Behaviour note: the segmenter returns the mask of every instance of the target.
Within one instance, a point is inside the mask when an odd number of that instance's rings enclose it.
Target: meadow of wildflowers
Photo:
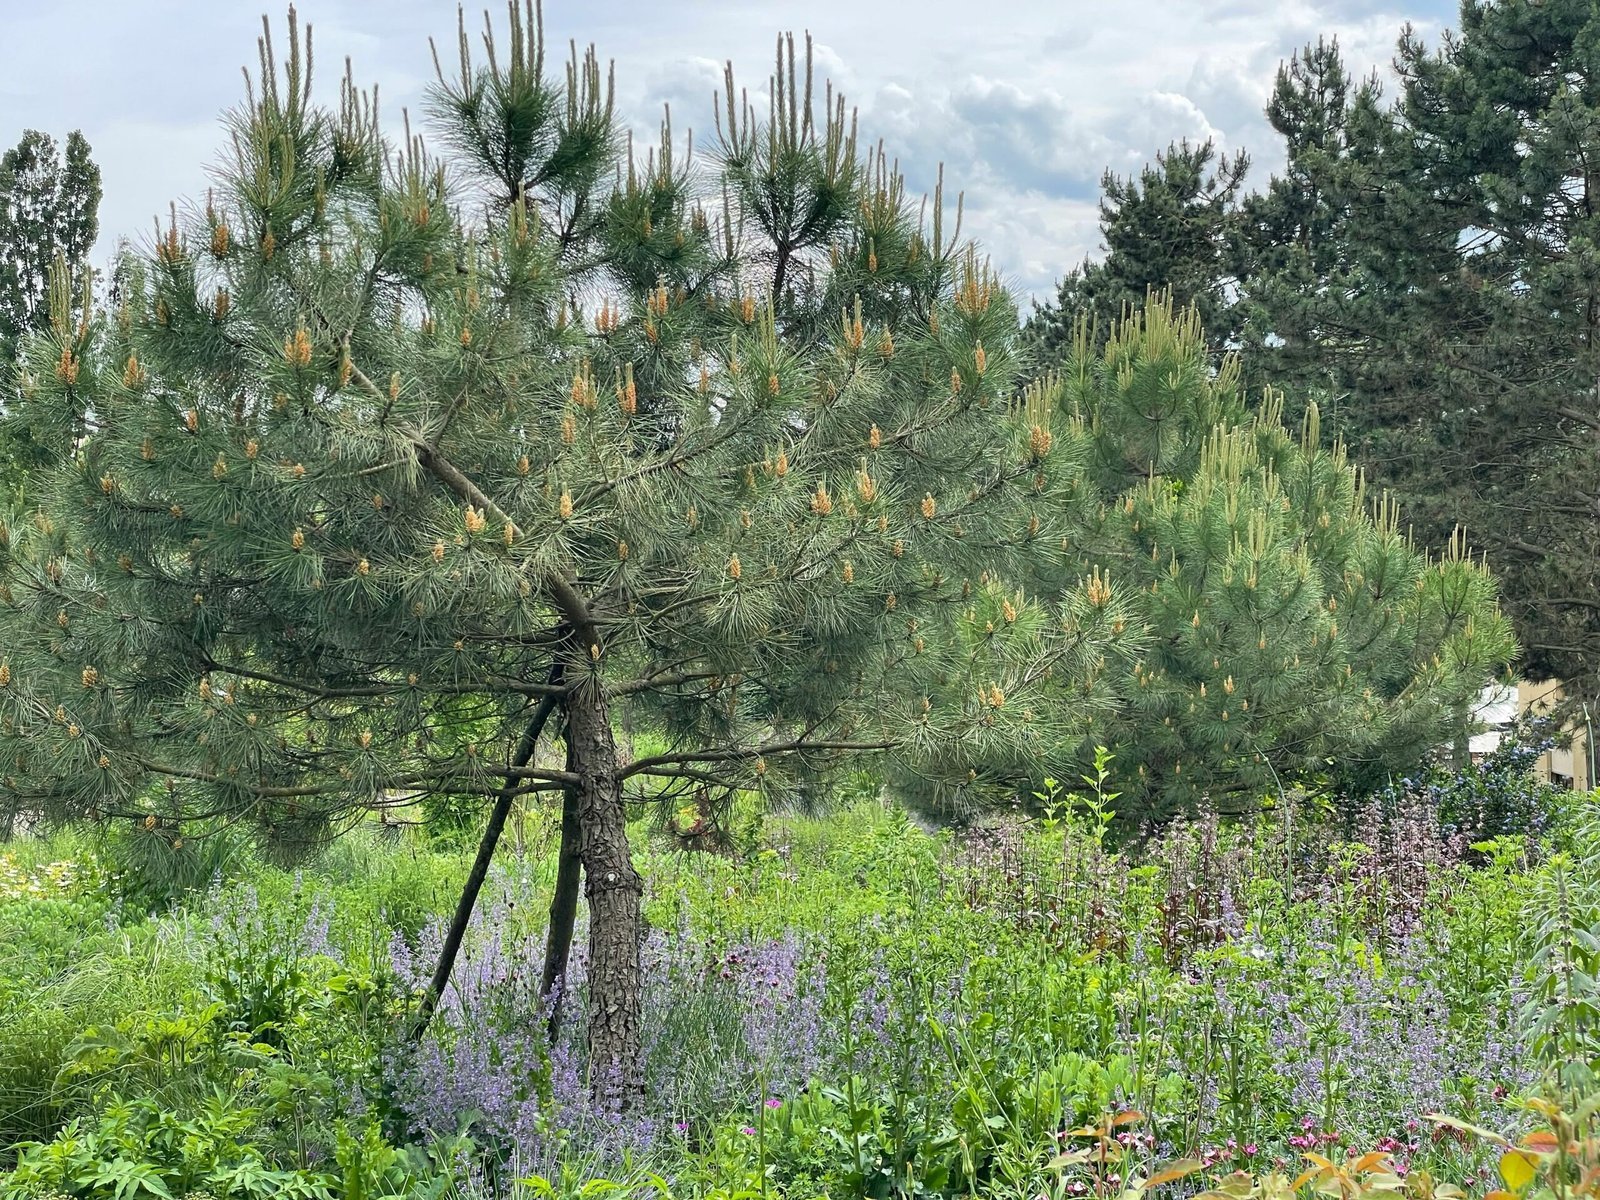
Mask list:
[[[554,996],[540,994],[540,972],[552,863],[537,839],[501,860],[432,1024],[415,1040],[407,1016],[432,967],[461,855],[423,841],[348,843],[295,874],[258,864],[153,908],[131,902],[95,846],[27,843],[0,859],[0,1162],[0,1195],[597,1195],[595,1189],[688,1196],[1075,1196],[1128,1188],[1173,1158],[1188,1163],[1164,1185],[1177,1195],[1297,1173],[1309,1154],[1338,1165],[1375,1152],[1395,1179],[1446,1179],[1484,1193],[1501,1184],[1494,1145],[1433,1118],[1511,1128],[1519,1101],[1546,1093],[1563,1039],[1537,1030],[1577,1019],[1570,1005],[1542,1025],[1529,906],[1549,894],[1553,862],[1567,896],[1589,876],[1561,864],[1585,849],[1581,827],[1509,757],[1465,779],[1447,772],[1395,783],[1370,803],[1319,813],[1286,797],[1255,823],[1206,820],[1121,832],[1057,803],[1046,820],[1011,811],[966,829],[927,833],[880,800],[858,801],[821,819],[772,815],[741,853],[683,853],[637,830],[647,889],[644,1093],[620,1097],[590,1077],[581,1022],[587,965],[580,948]]]

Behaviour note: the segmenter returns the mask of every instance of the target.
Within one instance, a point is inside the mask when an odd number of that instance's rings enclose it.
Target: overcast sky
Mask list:
[[[861,111],[863,132],[900,157],[914,190],[930,189],[938,162],[945,162],[948,185],[967,193],[967,232],[976,236],[1022,293],[1046,294],[1062,271],[1099,249],[1094,209],[1102,170],[1133,171],[1175,139],[1212,137],[1224,150],[1250,150],[1257,184],[1278,164],[1279,152],[1261,113],[1278,63],[1318,35],[1338,35],[1352,70],[1387,69],[1400,27],[1409,20],[1432,41],[1457,17],[1453,0],[866,0],[546,0],[546,20],[557,71],[568,39],[591,43],[616,63],[620,111],[641,130],[656,125],[663,101],[671,101],[675,124],[709,143],[712,94],[728,58],[751,93],[764,92],[776,31],[812,31],[820,67]],[[220,142],[219,114],[242,97],[241,65],[254,64],[263,0],[0,0],[0,144],[13,145],[25,127],[41,128],[59,137],[81,127],[104,174],[101,257],[124,235],[143,237],[171,199],[201,195]],[[300,16],[313,26],[320,92],[330,93],[349,55],[359,82],[379,84],[383,111],[396,128],[403,106],[413,110],[432,74],[428,37],[454,48],[455,0],[300,0]],[[468,4],[469,28],[481,29],[481,3]],[[280,40],[284,9],[271,9]]]

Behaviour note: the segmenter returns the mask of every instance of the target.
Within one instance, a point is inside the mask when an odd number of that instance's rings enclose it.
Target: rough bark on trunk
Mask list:
[[[609,1096],[625,1107],[638,1091],[640,1075],[642,985],[640,956],[642,881],[631,860],[608,697],[598,673],[590,673],[588,664],[569,664],[570,691],[567,698],[568,742],[576,776],[584,885],[590,916],[587,1018],[591,1077],[596,1094]]]
[[[590,1065],[596,1091],[614,1090],[625,1105],[638,1092],[641,1036],[641,969],[640,958],[642,882],[631,862],[608,699],[597,666],[602,654],[602,639],[583,592],[561,571],[546,572],[539,582],[571,632],[565,700],[578,791],[584,885],[590,913],[589,1016]],[[484,509],[497,521],[505,521],[517,537],[523,534],[499,505],[418,430],[406,430],[419,465],[463,501]],[[378,388],[363,375],[360,385],[375,394]]]
[[[565,999],[565,984],[575,923],[582,873],[580,796],[576,787],[569,786],[563,789],[563,797],[557,874],[551,903],[540,995],[551,1002],[548,1025],[552,1042],[558,1032]],[[569,730],[566,754],[566,771],[575,772],[575,759]],[[558,981],[562,981],[562,988],[552,994]]]
[[[418,1041],[426,1031],[449,979],[495,851],[522,781],[517,775],[507,775],[496,795],[494,806],[442,945],[436,967],[411,1031],[412,1041]],[[540,702],[522,736],[511,763],[512,768],[521,768],[531,761],[541,732],[558,702],[552,694]],[[551,670],[550,683],[559,683],[560,665]]]

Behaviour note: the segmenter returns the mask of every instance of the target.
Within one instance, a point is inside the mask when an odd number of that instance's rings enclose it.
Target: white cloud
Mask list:
[[[1213,137],[1224,150],[1250,150],[1262,182],[1279,158],[1262,112],[1278,63],[1319,34],[1337,35],[1355,72],[1386,66],[1400,27],[1408,18],[1430,34],[1455,17],[1453,0],[1017,0],[985,9],[961,0],[774,0],[758,5],[712,0],[686,5],[646,4],[639,0],[546,1],[553,66],[558,72],[570,37],[616,58],[620,113],[636,132],[653,140],[663,103],[671,103],[676,130],[694,129],[697,148],[712,146],[711,98],[721,92],[723,63],[733,58],[740,85],[763,99],[777,30],[812,30],[816,65],[862,107],[862,132],[900,160],[914,188],[931,187],[937,163],[945,162],[948,187],[967,193],[967,227],[1022,290],[1047,295],[1055,278],[1098,247],[1095,206],[1102,170],[1135,171],[1173,140]],[[0,143],[11,144],[27,126],[63,135],[81,126],[105,172],[102,247],[121,235],[144,236],[171,195],[199,195],[222,137],[215,118],[242,95],[238,66],[254,63],[260,0],[60,0],[10,15],[0,55]],[[302,17],[314,23],[322,92],[331,95],[349,54],[359,80],[381,83],[384,111],[397,128],[400,107],[416,110],[433,70],[426,39],[433,35],[449,70],[455,53],[455,6],[447,0],[300,0]],[[471,17],[468,32],[478,52],[481,18]]]

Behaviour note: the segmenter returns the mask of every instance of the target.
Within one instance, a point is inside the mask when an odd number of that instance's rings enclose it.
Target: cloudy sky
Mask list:
[[[709,143],[712,96],[728,58],[751,93],[763,92],[777,30],[813,33],[819,66],[861,111],[863,132],[899,157],[915,190],[930,189],[938,163],[967,199],[966,232],[977,236],[1022,293],[1045,294],[1064,269],[1099,250],[1094,209],[1102,170],[1133,171],[1176,138],[1213,138],[1224,150],[1250,150],[1258,183],[1276,166],[1278,154],[1261,112],[1278,62],[1320,35],[1337,35],[1353,70],[1386,69],[1398,31],[1408,20],[1432,41],[1457,15],[1453,0],[866,0],[544,0],[550,43],[591,42],[616,63],[620,111],[641,130],[655,126],[663,103],[671,102],[675,122]],[[9,146],[30,126],[61,136],[81,127],[104,171],[102,258],[121,235],[145,236],[170,199],[200,195],[220,141],[218,114],[242,97],[241,66],[254,63],[263,0],[0,0],[0,141]],[[300,17],[312,25],[322,93],[332,91],[348,55],[360,82],[379,84],[383,111],[395,125],[404,106],[414,111],[432,72],[428,37],[454,48],[455,0],[299,0]],[[469,27],[481,29],[481,3],[468,3]]]

